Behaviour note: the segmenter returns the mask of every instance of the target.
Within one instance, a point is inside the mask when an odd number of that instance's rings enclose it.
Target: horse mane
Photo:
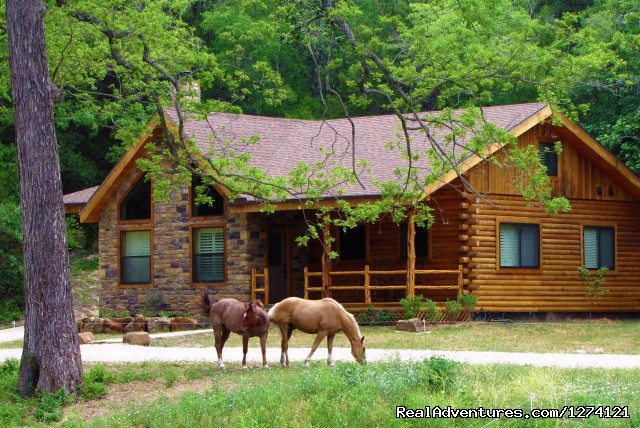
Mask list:
[[[363,338],[360,331],[359,326],[354,316],[343,307],[340,303],[335,300],[331,298],[324,298],[321,300],[329,301],[335,304],[336,305],[347,315],[354,325],[357,332],[359,338]]]

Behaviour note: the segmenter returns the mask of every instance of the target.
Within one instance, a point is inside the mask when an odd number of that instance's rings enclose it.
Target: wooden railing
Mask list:
[[[264,293],[264,304],[269,304],[269,272],[268,268],[264,268],[264,272],[261,274],[257,273],[257,270],[254,268],[251,273],[251,299],[254,300],[257,298],[257,293]],[[263,288],[257,288],[258,278],[263,278]]]
[[[363,271],[340,271],[330,272],[330,276],[363,276],[364,280],[362,285],[333,285],[328,288],[332,291],[345,290],[364,290],[365,304],[371,304],[371,290],[406,290],[406,295],[409,296],[416,294],[414,290],[456,290],[459,297],[463,292],[463,266],[459,265],[457,270],[415,270],[415,275],[429,275],[456,274],[457,278],[456,284],[438,285],[425,285],[425,284],[409,286],[410,285],[372,285],[371,277],[375,275],[404,275],[406,278],[407,270],[370,270],[370,266],[366,265]],[[306,266],[304,269],[304,298],[308,300],[310,292],[322,292],[324,287],[311,287],[309,284],[309,277],[322,277],[322,272],[310,272]]]

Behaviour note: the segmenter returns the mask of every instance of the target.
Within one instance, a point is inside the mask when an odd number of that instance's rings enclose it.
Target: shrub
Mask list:
[[[426,299],[421,310],[424,314],[424,319],[428,321],[432,321],[439,320],[442,316],[441,310],[439,309],[434,301],[430,299]]]
[[[37,396],[38,402],[33,414],[36,419],[42,422],[49,423],[60,421],[62,414],[61,409],[67,402],[67,396],[62,388],[55,392],[44,392],[46,391],[39,392]]]
[[[390,325],[394,323],[400,316],[395,312],[386,311],[380,310],[376,310],[374,306],[369,306],[365,312],[360,312],[357,316],[357,320],[359,324],[368,325]]]
[[[461,312],[462,310],[462,305],[456,300],[447,300],[445,303],[445,311],[447,315],[453,318],[457,317]]]
[[[471,294],[462,294],[458,297],[458,301],[466,312],[470,312],[473,310],[477,303],[477,297]]]
[[[418,295],[414,296],[409,296],[405,298],[400,299],[400,304],[402,308],[405,319],[415,318],[423,307],[425,303],[425,299],[423,295]]]
[[[161,290],[153,289],[146,292],[146,308],[150,314],[157,314],[160,310],[162,306],[164,299],[164,295]]]

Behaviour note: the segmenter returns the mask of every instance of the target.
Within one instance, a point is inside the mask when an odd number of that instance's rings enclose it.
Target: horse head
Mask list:
[[[238,327],[238,333],[243,334],[261,323],[261,319],[259,316],[259,311],[265,312],[264,311],[262,302],[258,300],[253,300],[255,301],[245,303],[245,311],[241,322]]]
[[[352,342],[351,347],[351,351],[353,356],[357,362],[362,364],[366,364],[366,347],[365,338],[361,336],[360,340],[356,340]]]

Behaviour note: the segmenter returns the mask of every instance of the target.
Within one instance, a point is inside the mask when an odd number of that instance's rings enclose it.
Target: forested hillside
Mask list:
[[[154,113],[158,103],[169,103],[171,83],[185,77],[196,79],[202,87],[202,109],[294,118],[325,118],[540,101],[546,102],[568,113],[635,172],[640,173],[640,3],[636,0],[513,0],[342,0],[49,0],[46,21],[48,54],[55,95],[55,113],[64,191],[68,193],[98,184]],[[0,4],[0,164],[0,313],[9,313],[20,306],[20,299],[15,297],[21,282],[19,190],[7,53],[7,40],[4,3]]]

